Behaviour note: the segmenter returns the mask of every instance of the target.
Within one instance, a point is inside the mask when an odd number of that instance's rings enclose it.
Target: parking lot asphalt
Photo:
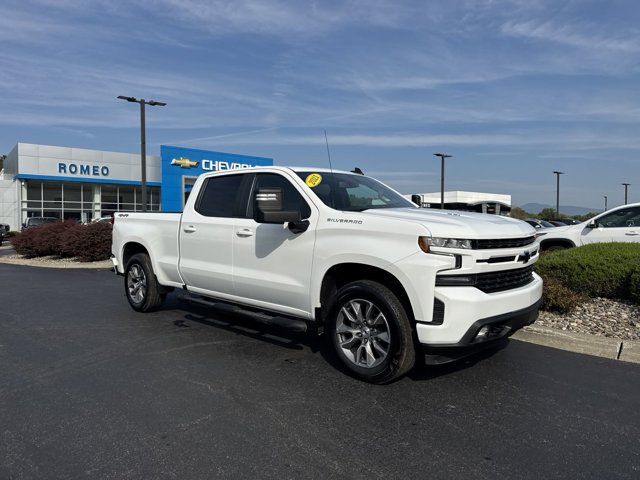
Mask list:
[[[63,270],[0,265],[0,478],[368,478],[543,479],[558,478],[640,478],[640,366],[561,351],[515,341],[490,355],[449,366],[422,368],[390,386],[371,386],[346,376],[327,363],[314,338],[277,333],[220,309],[195,308],[172,295],[163,310],[150,314],[133,313],[125,300],[122,279],[105,270]]]

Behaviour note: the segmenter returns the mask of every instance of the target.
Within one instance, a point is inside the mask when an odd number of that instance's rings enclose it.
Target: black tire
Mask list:
[[[126,266],[124,274],[124,284],[125,294],[129,303],[133,309],[139,312],[150,312],[160,307],[166,295],[162,293],[162,287],[160,286],[154,273],[150,258],[147,254],[140,253],[132,256]],[[136,284],[145,287],[136,289]]]
[[[332,350],[349,373],[357,378],[371,383],[382,384],[391,382],[403,376],[415,365],[415,348],[410,320],[401,302],[393,292],[378,282],[366,280],[358,280],[350,283],[341,288],[336,295],[336,300],[327,318],[326,331]],[[372,322],[363,308],[371,312],[371,318],[376,317],[376,323]],[[352,322],[350,318],[362,317],[363,322]],[[383,335],[386,328],[388,335]],[[358,309],[362,314],[357,315]]]

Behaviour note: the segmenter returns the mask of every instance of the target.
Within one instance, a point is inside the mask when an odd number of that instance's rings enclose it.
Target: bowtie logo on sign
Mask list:
[[[177,159],[172,159],[171,164],[171,165],[175,165],[181,167],[179,168],[188,169],[192,167],[197,167],[197,166],[199,162],[197,161],[193,161],[189,159],[184,157],[181,157]]]

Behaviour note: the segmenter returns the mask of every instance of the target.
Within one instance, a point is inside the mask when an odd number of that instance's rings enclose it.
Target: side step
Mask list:
[[[264,325],[276,327],[292,332],[299,333],[305,333],[308,329],[308,323],[304,320],[296,318],[281,316],[277,314],[271,315],[263,311],[259,311],[247,308],[234,304],[222,301],[218,301],[200,296],[187,294],[178,296],[180,299],[199,306],[212,307],[223,309],[228,313],[245,315],[249,317],[253,320]]]

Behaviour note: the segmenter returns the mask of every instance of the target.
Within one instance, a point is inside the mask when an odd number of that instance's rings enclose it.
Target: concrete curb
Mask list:
[[[511,338],[522,341],[578,353],[635,363],[640,363],[640,341],[624,340],[579,333],[569,332],[548,327],[538,326],[534,324],[515,333]]]
[[[60,261],[52,261],[48,262],[40,260],[34,259],[8,258],[0,256],[0,264],[16,265],[46,268],[71,269],[108,269],[112,268],[112,264],[110,260],[95,262],[86,262]]]

